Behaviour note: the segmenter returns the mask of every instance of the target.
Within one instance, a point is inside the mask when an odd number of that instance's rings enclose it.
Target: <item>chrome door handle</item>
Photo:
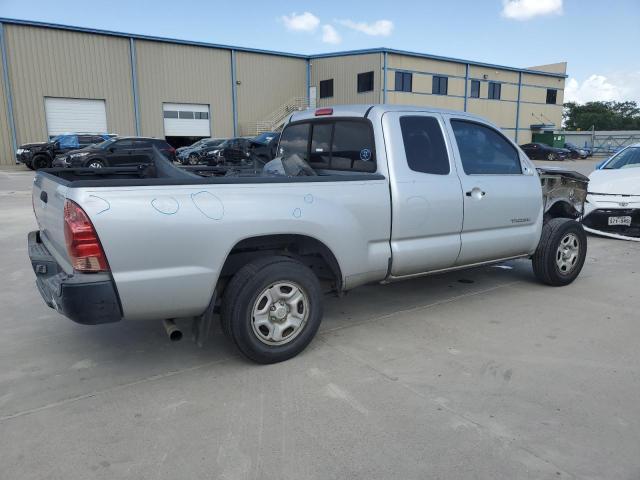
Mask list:
[[[486,195],[486,192],[475,186],[472,190],[468,191],[465,193],[467,197],[470,197],[478,200],[482,198]]]

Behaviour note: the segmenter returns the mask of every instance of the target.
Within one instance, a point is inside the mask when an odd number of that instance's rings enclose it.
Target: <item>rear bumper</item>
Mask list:
[[[64,272],[45,246],[40,240],[39,231],[33,231],[28,234],[28,252],[36,277],[36,285],[43,299],[47,305],[77,323],[91,325],[116,322],[121,320],[122,315],[116,290],[112,279],[107,274],[85,274],[75,273],[70,275]]]

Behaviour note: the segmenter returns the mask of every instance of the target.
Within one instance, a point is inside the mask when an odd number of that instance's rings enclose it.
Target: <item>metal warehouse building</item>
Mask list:
[[[550,64],[522,69],[383,48],[308,56],[8,19],[0,19],[2,70],[0,96],[0,165],[13,165],[15,148],[23,143],[45,140],[51,136],[68,131],[95,131],[166,138],[175,145],[198,137],[248,135],[277,128],[291,111],[302,108],[338,104],[373,103],[412,104],[468,111],[489,118],[520,144],[530,141],[532,131],[560,126],[567,63]]]

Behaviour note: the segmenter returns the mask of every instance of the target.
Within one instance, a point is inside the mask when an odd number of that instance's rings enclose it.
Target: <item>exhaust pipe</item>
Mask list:
[[[172,342],[176,342],[182,339],[183,335],[180,329],[175,323],[173,319],[163,319],[163,325],[168,337]]]

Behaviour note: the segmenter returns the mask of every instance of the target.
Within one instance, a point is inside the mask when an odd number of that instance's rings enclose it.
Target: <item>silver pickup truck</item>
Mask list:
[[[52,169],[36,172],[33,190],[33,205],[39,228],[28,236],[29,252],[40,293],[47,304],[76,322],[87,324],[154,319],[163,320],[173,339],[181,335],[172,318],[194,318],[194,335],[201,344],[219,312],[223,331],[249,359],[262,363],[280,362],[301,352],[317,333],[323,314],[323,294],[331,292],[341,293],[367,283],[393,281],[518,258],[531,258],[536,278],[555,287],[571,283],[582,269],[587,249],[586,235],[577,220],[582,214],[588,178],[565,170],[536,169],[521,150],[496,127],[481,118],[465,113],[404,106],[375,105],[334,107],[293,113],[283,131],[276,159],[264,165],[177,168],[159,156],[153,166],[100,169]]]

